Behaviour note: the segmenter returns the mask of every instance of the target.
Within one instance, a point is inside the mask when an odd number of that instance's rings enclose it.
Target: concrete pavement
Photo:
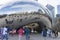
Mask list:
[[[31,33],[30,38],[29,40],[60,40],[60,34],[57,38],[47,37],[49,36],[45,37],[44,37],[40,34],[32,34]],[[14,35],[13,38],[10,34],[9,39],[10,40],[19,40],[18,37],[18,35]],[[21,40],[26,40],[25,37],[25,36],[24,34]],[[1,40],[1,39],[0,38],[0,40]],[[4,38],[4,40],[5,40],[5,39]]]

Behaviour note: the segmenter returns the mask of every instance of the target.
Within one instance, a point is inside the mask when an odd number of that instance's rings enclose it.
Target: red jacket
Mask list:
[[[23,29],[19,29],[18,32],[19,35],[23,35],[24,30]]]

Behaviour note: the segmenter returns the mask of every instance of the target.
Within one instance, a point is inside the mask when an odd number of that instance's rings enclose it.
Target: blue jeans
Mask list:
[[[8,40],[8,34],[4,34],[6,35],[2,35],[2,40],[5,38],[7,39],[5,40]]]
[[[28,35],[26,35],[26,40],[29,40]]]

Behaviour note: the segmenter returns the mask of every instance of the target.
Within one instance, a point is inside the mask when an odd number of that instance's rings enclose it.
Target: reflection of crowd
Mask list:
[[[43,28],[42,33],[43,36],[46,37],[47,37],[47,35],[50,37],[58,37],[58,31],[57,30],[49,29]]]
[[[0,28],[0,39],[3,40],[5,37],[6,39],[7,40],[8,40],[9,33],[12,34],[13,37],[16,32],[16,30],[14,29],[12,29],[7,26],[4,26]],[[25,28],[24,31],[22,27],[17,31],[18,33],[19,40],[21,40],[21,39],[23,35],[24,32],[26,35],[26,40],[28,40],[28,37],[30,36],[28,36],[30,32],[29,28]]]
[[[6,40],[8,40],[9,36],[9,33],[13,34],[12,35],[13,37],[16,32],[16,30],[14,29],[12,29],[7,26],[4,26],[0,28],[0,39],[4,40],[2,39],[6,38]],[[27,27],[24,28],[24,30],[21,26],[18,31],[17,30],[19,39],[17,40],[21,40],[23,36],[24,32],[26,36],[26,40],[29,40],[30,36],[29,33],[31,33],[31,30]],[[54,34],[56,38],[58,35],[58,31],[53,31],[55,30],[43,28],[42,31],[42,36],[45,37],[48,35],[50,36],[48,37],[52,37],[53,33]]]

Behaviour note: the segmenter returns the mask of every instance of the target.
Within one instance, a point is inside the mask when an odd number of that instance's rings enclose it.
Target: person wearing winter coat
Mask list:
[[[29,36],[30,30],[28,27],[25,28],[26,40],[29,40]]]
[[[19,40],[21,40],[21,39],[23,35],[24,31],[21,27],[18,31]]]

